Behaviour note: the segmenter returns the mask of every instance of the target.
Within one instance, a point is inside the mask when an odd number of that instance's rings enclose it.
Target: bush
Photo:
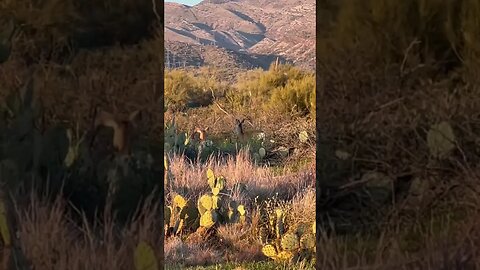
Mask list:
[[[264,109],[279,109],[284,112],[292,112],[292,110],[304,114],[310,113],[314,114],[315,110],[314,99],[315,101],[315,77],[314,75],[289,65],[278,65],[277,67],[272,65],[268,71],[258,70],[250,71],[240,75],[234,88],[233,87],[227,95],[230,102],[237,106],[247,107],[265,104]]]
[[[275,108],[279,108],[285,112],[298,112],[302,114],[309,114],[313,116],[315,115],[315,87],[316,87],[314,75],[306,75],[299,79],[289,80],[287,84],[283,87],[276,89],[273,93],[269,101],[270,106]]]
[[[203,76],[194,77],[194,76],[186,71],[180,70],[174,70],[170,71],[166,71],[165,74],[164,86],[165,92],[165,102],[166,106],[174,110],[182,110],[188,108],[207,106],[212,103],[212,95],[211,91],[217,92],[218,90],[217,82],[215,80],[207,78]]]

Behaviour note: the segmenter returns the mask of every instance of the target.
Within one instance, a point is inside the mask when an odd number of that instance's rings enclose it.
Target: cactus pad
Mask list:
[[[265,244],[267,241],[267,237],[268,233],[266,228],[264,227],[260,227],[259,232],[259,237],[262,244]]]
[[[220,197],[215,195],[213,195],[211,196],[212,200],[212,208],[215,209],[219,209],[220,207]]]
[[[176,195],[173,200],[173,205],[177,207],[182,209],[183,208],[187,205],[187,200],[183,197],[180,195]]]
[[[275,230],[277,238],[283,237],[281,236],[284,234],[285,230],[284,224],[282,219],[278,219],[275,225]]]
[[[203,227],[209,228],[213,226],[216,222],[218,218],[217,214],[215,210],[211,210],[207,211],[201,216],[200,221],[200,226]]]
[[[300,247],[303,249],[311,249],[315,247],[315,237],[313,234],[309,233],[305,233],[300,239]]]
[[[233,222],[235,222],[237,219],[236,211],[235,213],[233,210],[229,209],[227,213],[228,221]]]
[[[270,258],[275,258],[277,257],[277,253],[276,249],[273,245],[269,244],[266,245],[262,247],[262,253],[266,256]]]
[[[292,259],[294,255],[292,252],[286,251],[285,250],[280,252],[279,252],[277,256],[278,261],[279,260],[286,261]]]
[[[232,200],[231,199],[228,203],[228,207],[230,210],[234,210],[237,209],[238,206],[236,201]]]
[[[237,209],[240,214],[240,215],[244,216],[246,213],[246,211],[244,205],[239,205]]]
[[[198,202],[199,206],[198,204],[199,208],[200,208],[200,205],[203,209],[207,210],[211,210],[213,205],[212,197],[208,195],[205,195],[201,196]],[[200,209],[199,210],[202,215],[204,211],[200,211]]]
[[[281,246],[283,250],[289,251],[293,251],[299,248],[299,240],[297,235],[292,233],[286,233],[288,234],[284,234],[281,240]]]
[[[303,223],[299,223],[296,227],[296,230],[295,231],[298,236],[301,236],[309,231],[310,227],[308,223],[301,222]]]
[[[184,225],[189,228],[193,225],[198,217],[198,212],[196,208],[192,205],[191,204],[187,204],[187,206],[181,209],[183,210],[180,213],[180,218],[184,220],[185,222],[185,224]]]
[[[226,180],[223,176],[219,176],[218,178],[217,176],[215,187],[219,188],[220,191],[224,189],[225,188]]]
[[[212,187],[212,190],[215,186],[215,182],[216,178],[214,172],[209,168],[208,167],[207,172],[208,183],[211,189]]]

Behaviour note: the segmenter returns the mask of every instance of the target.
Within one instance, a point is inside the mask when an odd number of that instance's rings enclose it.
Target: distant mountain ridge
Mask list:
[[[310,0],[206,0],[192,7],[176,3],[165,2],[165,38],[167,55],[166,60],[171,62],[165,65],[181,66],[191,62],[201,65],[221,65],[225,63],[217,63],[219,55],[229,55],[228,59],[241,62],[229,64],[246,68],[257,67],[266,67],[278,57],[284,62],[289,62],[305,68],[311,69],[315,68],[315,0]],[[205,51],[216,52],[206,56]],[[175,56],[178,61],[172,61]]]

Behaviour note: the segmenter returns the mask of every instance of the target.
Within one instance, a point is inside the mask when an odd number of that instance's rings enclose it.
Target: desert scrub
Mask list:
[[[263,246],[262,253],[266,256],[276,261],[287,261],[294,263],[301,261],[310,261],[314,260],[315,254],[315,241],[316,229],[315,220],[308,213],[316,210],[314,207],[309,209],[304,206],[299,207],[299,203],[304,204],[308,202],[314,203],[314,190],[300,195],[291,201],[280,200],[276,196],[259,203],[255,202],[257,207],[257,211],[260,215],[260,222],[257,227],[253,229],[258,236]]]
[[[165,91],[165,102],[166,106],[174,110],[182,110],[188,108],[192,108],[210,105],[213,98],[212,91],[217,92],[219,87],[217,82],[213,79],[208,78],[201,75],[197,76],[184,70],[167,70],[165,73],[164,87]]]
[[[306,75],[302,78],[289,80],[286,85],[278,89],[274,90],[269,102],[271,107],[279,108],[285,113],[297,112],[303,115],[310,115],[313,119],[315,115],[315,94],[316,88],[315,77],[312,73],[311,75]]]
[[[296,67],[282,64],[278,65],[272,64],[268,71],[258,70],[248,71],[238,75],[237,84],[226,94],[229,101],[238,107],[255,105],[268,109],[279,106],[281,113],[299,112],[304,114],[307,113],[314,113],[315,83],[315,78],[314,74]]]
[[[270,169],[262,166],[256,166],[249,157],[249,153],[244,149],[236,156],[225,159],[218,157],[212,157],[203,163],[189,163],[184,156],[173,156],[169,158],[169,163],[171,184],[166,189],[167,197],[166,222],[170,232],[169,236],[165,240],[166,267],[173,270],[176,266],[211,265],[217,263],[235,265],[249,265],[250,262],[270,260],[262,252],[262,245],[259,232],[265,221],[261,217],[260,209],[267,207],[260,201],[276,198],[276,204],[271,203],[271,208],[274,214],[275,207],[280,205],[290,212],[285,216],[286,228],[294,230],[307,224],[311,226],[315,216],[310,214],[315,208],[313,178],[301,173],[290,175],[274,176]],[[269,264],[288,269],[294,269],[298,264],[293,264],[293,259],[291,265],[286,262],[263,262],[258,264]],[[184,228],[179,234],[174,234],[180,227]],[[196,210],[197,214],[189,215],[190,210]],[[190,216],[196,217],[197,221],[190,221]],[[302,263],[307,264],[312,261],[306,260]],[[173,213],[169,218],[167,213]],[[183,194],[179,198],[176,194]],[[179,208],[173,205],[184,206]],[[238,205],[233,204],[234,200]]]

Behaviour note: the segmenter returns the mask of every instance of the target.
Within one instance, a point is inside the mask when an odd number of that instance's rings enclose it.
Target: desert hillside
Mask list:
[[[303,67],[312,69],[315,65],[315,2],[311,0],[293,1],[289,0],[273,1],[239,0],[241,1],[204,1],[192,7],[175,3],[165,3],[165,33],[166,49],[171,53],[177,55],[177,61],[169,59],[175,66],[182,66],[186,62],[191,61],[190,55],[178,50],[174,44],[182,43],[190,47],[192,51],[198,51],[198,47],[214,47],[218,51],[223,51],[230,55],[232,59],[240,58],[246,62],[245,67],[252,66],[267,68],[271,61],[278,56],[282,60]],[[194,62],[198,65],[216,65],[209,59],[217,59],[210,55],[201,53],[201,58],[206,60]]]

